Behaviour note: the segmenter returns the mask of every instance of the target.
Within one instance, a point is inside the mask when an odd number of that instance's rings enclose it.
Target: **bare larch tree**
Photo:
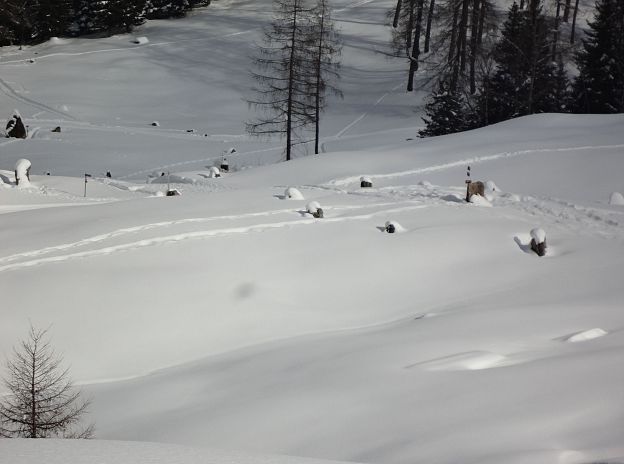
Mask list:
[[[260,111],[261,115],[257,120],[246,124],[247,130],[251,135],[267,136],[277,135],[286,137],[286,161],[291,160],[292,148],[300,131],[314,122],[314,110],[313,99],[309,94],[313,77],[313,67],[311,61],[310,44],[311,14],[313,9],[306,0],[274,0],[274,18],[265,30],[263,44],[257,47],[258,56],[254,60],[256,67],[259,71],[251,73],[257,84],[252,89],[255,96],[247,102]]]
[[[28,336],[18,348],[14,348],[12,359],[7,361],[7,377],[4,382],[8,392],[0,401],[0,434],[7,437],[38,438],[54,437],[65,438],[90,438],[95,430],[92,424],[78,431],[79,422],[91,402],[81,399],[81,392],[74,388],[68,374],[68,369],[62,367],[63,359],[55,354],[47,337],[47,331],[35,329],[31,326]]]

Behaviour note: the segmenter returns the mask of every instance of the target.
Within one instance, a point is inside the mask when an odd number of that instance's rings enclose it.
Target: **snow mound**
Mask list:
[[[479,370],[493,368],[505,361],[505,356],[486,351],[470,351],[439,358],[410,366],[407,367],[421,366],[430,371],[444,371],[467,370]]]
[[[19,159],[15,164],[16,183],[19,179],[19,186],[26,187],[31,186],[28,178],[28,172],[31,167],[31,162],[27,159]]]
[[[306,205],[306,209],[308,213],[312,214],[316,212],[321,208],[320,204],[316,201],[312,201]]]
[[[361,176],[360,178],[360,182],[365,182],[372,183],[372,181],[371,177],[367,176]]]
[[[135,37],[132,39],[132,43],[140,45],[148,44],[149,43],[149,39],[147,37],[143,36],[138,36],[140,37]]]
[[[541,228],[535,228],[530,231],[530,235],[532,239],[534,239],[536,243],[543,243],[546,239],[546,235],[545,231]]]
[[[52,44],[57,45],[61,45],[66,43],[66,40],[62,39],[58,37],[52,37],[49,39],[49,43]]]
[[[221,177],[221,174],[220,169],[214,166],[209,169],[209,177],[212,178],[216,178]]]
[[[604,336],[608,334],[608,332],[600,328],[595,328],[587,330],[571,335],[564,340],[564,341],[573,343],[586,341],[590,340]]]
[[[624,197],[621,193],[617,192],[613,192],[610,196],[609,203],[611,205],[624,206]]]
[[[486,192],[496,192],[500,191],[500,190],[496,184],[495,185],[494,181],[489,180],[485,182],[485,188]]]
[[[160,125],[159,121],[154,121],[150,124],[154,127],[160,127]]]
[[[425,181],[421,181],[417,184],[419,185],[427,188],[431,188],[433,186],[431,182],[424,180]]]
[[[285,190],[284,197],[285,199],[296,200],[304,200],[304,196],[303,195],[298,189],[291,187],[290,187]]]
[[[470,203],[471,203],[477,206],[486,207],[492,207],[491,203],[488,199],[476,194],[472,194],[470,198]]]
[[[395,221],[391,220],[390,220],[385,223],[385,229],[388,230],[389,226],[395,227],[394,228],[395,233],[398,233],[403,232],[406,230],[402,225]]]

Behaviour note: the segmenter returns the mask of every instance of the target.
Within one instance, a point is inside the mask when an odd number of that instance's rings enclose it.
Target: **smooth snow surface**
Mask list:
[[[624,115],[533,115],[471,132],[417,140],[423,92],[405,94],[406,60],[390,58],[385,14],[397,4],[391,0],[334,0],[334,17],[343,33],[342,101],[331,100],[321,122],[320,154],[305,156],[312,144],[298,145],[292,161],[285,163],[283,142],[248,137],[243,124],[255,116],[244,101],[252,84],[248,58],[270,16],[270,0],[218,0],[178,21],[149,21],[135,32],[150,42],[137,47],[129,34],[0,49],[0,103],[5,110],[18,106],[30,128],[28,140],[0,140],[0,358],[6,358],[27,333],[29,322],[49,330],[55,350],[63,355],[73,377],[93,400],[90,419],[95,420],[97,439],[154,442],[376,464],[508,464],[621,462],[624,455],[623,429],[624,287],[624,215],[621,207],[605,204],[612,192],[621,191],[624,168]],[[480,179],[492,179],[505,190],[488,192],[490,208],[464,202],[466,166]],[[113,450],[89,450],[76,441],[67,464],[89,462],[89,456],[119,456],[130,445],[112,444]],[[548,232],[549,259],[532,259],[530,230],[538,225]],[[32,160],[31,189],[15,188],[13,168],[19,158]],[[24,451],[0,439],[0,459],[16,463]],[[233,146],[229,173],[217,179],[209,175]],[[609,334],[583,343],[565,342],[597,327]],[[168,462],[194,462],[191,455],[161,448]],[[323,206],[325,218],[319,221],[307,214],[305,202]],[[300,203],[283,201],[289,186],[307,199]],[[404,226],[403,234],[384,234],[386,220]],[[362,172],[375,180],[375,189],[360,189]],[[168,179],[181,196],[164,197]],[[237,459],[206,457],[203,461],[237,463]],[[91,173],[85,198],[84,172]]]

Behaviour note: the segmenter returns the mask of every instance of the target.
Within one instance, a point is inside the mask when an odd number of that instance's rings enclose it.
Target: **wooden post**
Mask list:
[[[86,173],[84,175],[84,196],[86,199],[87,193],[87,189],[88,177],[91,177],[91,175]]]
[[[470,200],[470,194],[471,174],[471,170],[470,166],[468,166],[466,176],[467,174],[467,179],[465,182],[467,187],[466,196],[466,202],[469,202]]]

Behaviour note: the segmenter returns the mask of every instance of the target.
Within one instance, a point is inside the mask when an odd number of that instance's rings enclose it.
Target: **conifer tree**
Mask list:
[[[573,91],[575,111],[586,113],[613,113],[624,112],[624,2],[620,0],[598,0],[596,4],[596,15],[594,21],[590,22],[586,38],[582,42],[582,48],[575,59],[579,69],[579,74],[574,83]]]
[[[173,17],[182,17],[190,7],[187,0],[148,0],[146,7],[146,17],[149,19],[163,19]]]
[[[488,85],[487,90],[482,88],[480,102],[487,102],[487,114],[482,118],[491,124],[515,117],[542,112],[557,111],[558,105],[556,98],[557,77],[555,67],[551,60],[551,46],[548,36],[549,31],[546,19],[542,13],[539,0],[531,0],[528,10],[521,11],[516,2],[511,7],[500,38],[494,50],[494,55],[497,65],[494,75],[487,79]],[[486,111],[484,106],[479,111]]]
[[[420,137],[428,137],[448,134],[462,131],[467,129],[465,101],[461,94],[457,90],[453,91],[450,84],[446,81],[440,81],[438,85],[438,90],[431,95],[428,102],[425,107],[426,117],[422,119],[425,123],[426,127],[418,132]]]
[[[145,14],[146,0],[109,0],[106,4],[107,9],[106,24],[108,30],[114,32],[118,31],[131,32],[135,26],[143,24],[145,20]]]
[[[34,25],[33,40],[37,42],[45,41],[54,36],[61,36],[66,33],[71,22],[72,10],[72,2],[69,0],[38,0],[36,6],[36,11],[34,21]]]

